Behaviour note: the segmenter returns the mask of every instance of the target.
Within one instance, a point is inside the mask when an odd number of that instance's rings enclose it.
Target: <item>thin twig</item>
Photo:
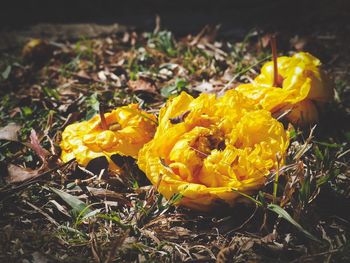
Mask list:
[[[56,226],[57,226],[61,225],[49,215],[41,209],[33,204],[27,201],[23,201],[26,202],[24,203],[31,207],[36,211],[43,215],[44,217],[48,219],[48,221],[49,221]]]

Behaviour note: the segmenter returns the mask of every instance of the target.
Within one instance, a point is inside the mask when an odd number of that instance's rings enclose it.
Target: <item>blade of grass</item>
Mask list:
[[[276,157],[277,161],[277,168],[275,176],[274,184],[273,189],[273,203],[277,202],[276,201],[277,196],[278,184],[280,172],[280,166],[281,158],[279,154],[278,153]]]
[[[286,220],[293,225],[300,231],[305,234],[308,238],[314,241],[321,243],[321,241],[309,232],[306,230],[297,222],[290,216],[288,212],[281,207],[275,204],[269,204],[267,207],[269,210],[275,213],[281,217]]]
[[[309,232],[306,230],[297,222],[291,217],[287,211],[278,205],[274,204],[268,204],[267,207],[267,209],[275,213],[286,220],[293,225],[307,237],[310,239],[319,243],[323,243],[321,241]],[[232,191],[236,192],[245,197],[249,199],[255,203],[256,205],[264,207],[263,206],[263,205],[260,201],[256,200],[252,197],[235,189],[232,189]]]
[[[249,195],[239,191],[235,189],[232,189],[232,191],[237,193],[247,198],[257,205],[259,206],[263,206],[262,202],[259,201],[250,196]]]
[[[90,209],[89,208],[87,204],[86,204],[76,197],[69,194],[63,191],[59,190],[55,188],[49,187],[50,190],[60,196],[60,198],[68,204],[73,210],[76,214],[76,215],[80,215],[80,213],[83,217],[88,214],[94,212]]]

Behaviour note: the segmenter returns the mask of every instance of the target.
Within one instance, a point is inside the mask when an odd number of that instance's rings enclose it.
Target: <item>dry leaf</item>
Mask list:
[[[57,164],[57,159],[51,158],[52,156],[48,151],[41,146],[35,130],[31,130],[30,141],[29,143],[22,143],[26,146],[30,148],[38,155],[42,162],[41,166],[37,169],[33,169],[25,168],[11,164],[9,164],[7,169],[8,171],[8,176],[4,177],[7,183],[20,183],[39,176],[43,173],[47,172],[51,167],[55,167]]]
[[[265,34],[265,35],[261,37],[261,43],[263,48],[265,48],[270,44],[270,40],[271,36],[270,34]]]
[[[21,128],[21,126],[17,124],[13,123],[11,123],[6,126],[0,129],[0,140],[18,141],[18,132]]]
[[[192,88],[194,90],[199,91],[197,92],[207,93],[211,93],[215,92],[215,89],[213,84],[209,82],[203,82],[198,85]]]
[[[27,144],[31,149],[35,151],[35,152],[40,158],[44,164],[47,163],[47,158],[50,154],[49,152],[40,145],[40,142],[35,131],[36,130],[32,130],[30,136],[30,144]]]
[[[97,73],[99,79],[103,81],[107,81],[107,77],[105,72],[103,71],[99,71],[98,74]]]
[[[5,177],[6,182],[9,183],[18,183],[23,182],[30,179],[34,178],[40,175],[42,170],[41,168],[34,170],[27,168],[20,167],[12,164],[9,164],[8,167],[8,176]]]
[[[129,80],[128,84],[130,89],[135,92],[140,91],[151,93],[156,93],[156,89],[157,91],[155,84],[150,82],[146,80],[141,78],[135,81]]]
[[[293,37],[290,41],[292,47],[294,47],[297,51],[301,51],[305,50],[305,46],[307,45],[308,40],[304,37],[294,36],[296,37]]]

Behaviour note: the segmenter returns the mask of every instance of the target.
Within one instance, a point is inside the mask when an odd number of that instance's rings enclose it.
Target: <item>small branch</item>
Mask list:
[[[49,221],[56,226],[59,226],[59,223],[55,220],[48,214],[38,207],[28,201],[24,201],[27,205],[31,207],[36,211],[41,214],[46,218],[49,220],[47,221]]]

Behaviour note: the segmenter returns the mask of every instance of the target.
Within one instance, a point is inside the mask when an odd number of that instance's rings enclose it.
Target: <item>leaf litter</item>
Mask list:
[[[233,210],[223,207],[207,215],[172,205],[182,196],[175,196],[168,201],[158,194],[131,158],[116,157],[117,164],[123,167],[122,175],[109,170],[98,161],[86,168],[80,167],[73,160],[67,164],[60,163],[58,158],[60,137],[64,127],[77,120],[87,119],[98,113],[100,104],[104,105],[106,111],[128,103],[139,103],[144,110],[157,114],[165,99],[186,91],[196,96],[202,92],[219,93],[254,77],[262,62],[271,57],[266,46],[266,34],[253,29],[242,41],[229,41],[216,38],[219,27],[206,26],[198,35],[178,38],[168,31],[159,28],[152,33],[127,32],[123,34],[61,43],[50,46],[50,50],[36,62],[37,51],[22,58],[20,52],[11,55],[13,62],[1,55],[0,66],[2,91],[7,90],[7,94],[1,93],[0,144],[1,169],[6,169],[8,176],[0,177],[0,224],[3,238],[0,242],[0,260],[20,261],[29,258],[41,258],[53,261],[74,262],[78,261],[131,262],[155,261],[160,262],[244,262],[249,261],[310,262],[314,261],[345,262],[349,260],[349,214],[350,181],[348,125],[348,94],[346,90],[349,80],[341,70],[343,66],[338,59],[325,61],[325,65],[335,76],[339,98],[332,106],[310,136],[310,130],[293,130],[293,141],[289,150],[287,164],[272,175],[264,189],[256,195],[242,196],[240,203]],[[288,34],[278,36],[291,45],[281,48],[284,52],[312,47],[312,39]],[[185,112],[171,121],[183,122],[189,112]],[[327,44],[327,40],[317,39],[321,43]],[[340,50],[335,48],[328,53]],[[278,173],[278,182],[274,184]]]

